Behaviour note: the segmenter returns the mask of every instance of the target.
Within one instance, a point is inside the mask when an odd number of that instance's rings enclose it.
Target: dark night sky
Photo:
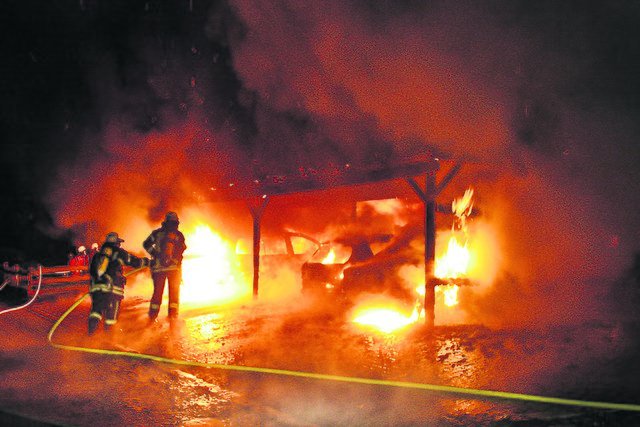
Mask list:
[[[0,135],[2,142],[2,249],[20,249],[30,257],[44,257],[49,249],[33,250],[33,228],[52,236],[53,229],[77,231],[76,224],[100,220],[107,227],[122,226],[125,199],[127,211],[156,221],[163,210],[218,182],[268,174],[294,174],[305,168],[392,161],[429,149],[446,159],[466,160],[482,166],[480,172],[469,169],[460,188],[473,181],[486,205],[484,209],[508,237],[505,250],[513,264],[537,271],[542,280],[556,283],[563,265],[578,277],[616,275],[629,266],[640,239],[640,148],[638,144],[640,103],[639,3],[634,1],[435,1],[349,0],[330,2],[201,0],[181,1],[18,0],[1,2]]]

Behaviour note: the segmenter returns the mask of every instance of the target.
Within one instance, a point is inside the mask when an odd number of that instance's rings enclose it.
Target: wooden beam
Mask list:
[[[462,167],[462,163],[455,163],[452,168],[448,172],[437,186],[436,191],[436,195],[439,195],[446,187],[459,171]]]
[[[321,169],[305,168],[293,175],[279,175],[275,173],[262,177],[246,177],[241,181],[235,182],[219,183],[210,187],[202,197],[211,201],[223,201],[243,199],[265,195],[272,196],[317,191],[375,183],[413,177],[422,176],[427,173],[434,172],[439,169],[439,160],[431,158],[421,158],[408,161],[395,163],[391,165],[373,165],[367,166],[345,165]]]

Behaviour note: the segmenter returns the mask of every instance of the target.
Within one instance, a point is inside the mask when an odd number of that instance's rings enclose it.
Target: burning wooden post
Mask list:
[[[436,173],[439,167],[434,170],[427,172],[425,176],[425,189],[423,191],[419,184],[412,178],[406,178],[407,183],[410,185],[425,205],[425,294],[424,299],[425,321],[428,328],[433,328],[435,321],[435,287],[441,284],[441,281],[435,277],[435,251],[436,229],[435,216],[437,208],[436,198],[455,176],[461,168],[461,164],[457,162],[449,171],[442,180],[439,186],[436,182]]]

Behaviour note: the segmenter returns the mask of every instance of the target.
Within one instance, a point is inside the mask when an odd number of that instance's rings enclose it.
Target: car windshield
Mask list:
[[[311,237],[298,233],[284,233],[280,235],[268,235],[262,236],[260,252],[261,256],[286,255],[301,255],[313,253],[318,246],[318,242]],[[239,255],[247,255],[252,253],[252,249],[253,243],[251,238],[240,238],[236,241],[235,252]]]
[[[291,235],[290,239],[293,251],[295,255],[312,253],[318,246],[317,241],[313,241],[306,237],[297,235]]]
[[[382,250],[388,247],[393,236],[390,234],[375,234],[367,236],[346,236],[337,238],[329,242],[322,243],[309,261],[310,263],[333,264],[357,263],[366,261],[373,257]]]

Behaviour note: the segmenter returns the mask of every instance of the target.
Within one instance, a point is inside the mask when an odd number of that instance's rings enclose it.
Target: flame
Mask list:
[[[473,205],[472,201],[473,189],[468,189],[462,198],[453,201],[452,207],[455,217],[451,230],[437,235],[436,248],[440,250],[436,254],[434,273],[444,284],[435,287],[435,319],[437,324],[454,324],[467,322],[471,319],[468,314],[460,305],[460,288],[455,279],[473,279],[474,292],[481,292],[493,283],[502,260],[498,236],[493,227],[480,219],[468,224],[466,218],[471,215]],[[353,321],[385,333],[390,333],[419,320],[424,317],[425,277],[424,266],[406,265],[399,270],[399,276],[406,288],[415,290],[416,302],[413,312],[409,315],[405,310],[393,306],[394,302],[381,301],[374,307],[361,301],[354,312]]]
[[[452,211],[454,215],[454,220],[446,251],[435,260],[434,273],[435,277],[442,279],[452,279],[466,277],[469,272],[471,253],[467,245],[468,237],[468,232],[466,219],[471,213],[473,209],[473,189],[469,187],[461,198],[454,199],[452,203]],[[458,285],[452,285],[438,286],[436,290],[442,292],[444,296],[444,304],[450,308],[458,304]],[[464,239],[464,243],[460,243],[457,238],[460,233]]]
[[[449,240],[446,252],[435,260],[435,269],[434,273],[437,278],[443,279],[464,277],[468,270],[470,257],[470,253],[466,243],[463,245],[459,243],[454,233]]]
[[[473,207],[473,189],[469,188],[461,198],[455,199],[452,203],[452,211],[454,215],[454,219],[450,235],[444,251],[435,259],[434,276],[444,280],[467,277],[471,259],[471,252],[467,244],[468,240],[468,234],[466,218],[471,214]],[[424,280],[409,280],[420,283],[415,287],[416,295],[416,302],[413,311],[410,315],[405,315],[401,309],[381,303],[375,306],[368,304],[361,305],[354,313],[353,322],[373,328],[384,333],[390,333],[416,322],[424,313],[422,302],[424,295]],[[436,286],[435,291],[442,296],[436,299],[445,307],[453,308],[459,304],[458,296],[459,286],[452,284]]]
[[[423,301],[423,297],[417,297],[413,309],[410,314],[406,307],[395,301],[389,301],[386,297],[378,295],[369,295],[362,298],[352,313],[352,322],[359,325],[384,333],[392,333],[417,322],[419,319],[424,317]],[[424,295],[424,285],[421,291]]]
[[[444,300],[444,304],[449,307],[454,306],[458,304],[458,294],[459,286],[455,285],[444,285],[439,287],[438,285],[437,290],[443,293]]]
[[[240,300],[248,296],[250,292],[243,273],[235,268],[237,264],[233,245],[226,241],[206,224],[200,224],[189,230],[185,231],[185,237],[188,245],[183,263],[183,284],[181,290],[181,302],[199,306],[220,303],[227,303]]]
[[[332,264],[335,262],[336,258],[336,254],[334,249],[332,248],[327,255],[321,262],[323,264]]]
[[[467,217],[471,214],[473,206],[472,199],[474,192],[472,188],[468,188],[462,198],[455,199],[452,203],[452,211],[456,217],[464,221]]]

